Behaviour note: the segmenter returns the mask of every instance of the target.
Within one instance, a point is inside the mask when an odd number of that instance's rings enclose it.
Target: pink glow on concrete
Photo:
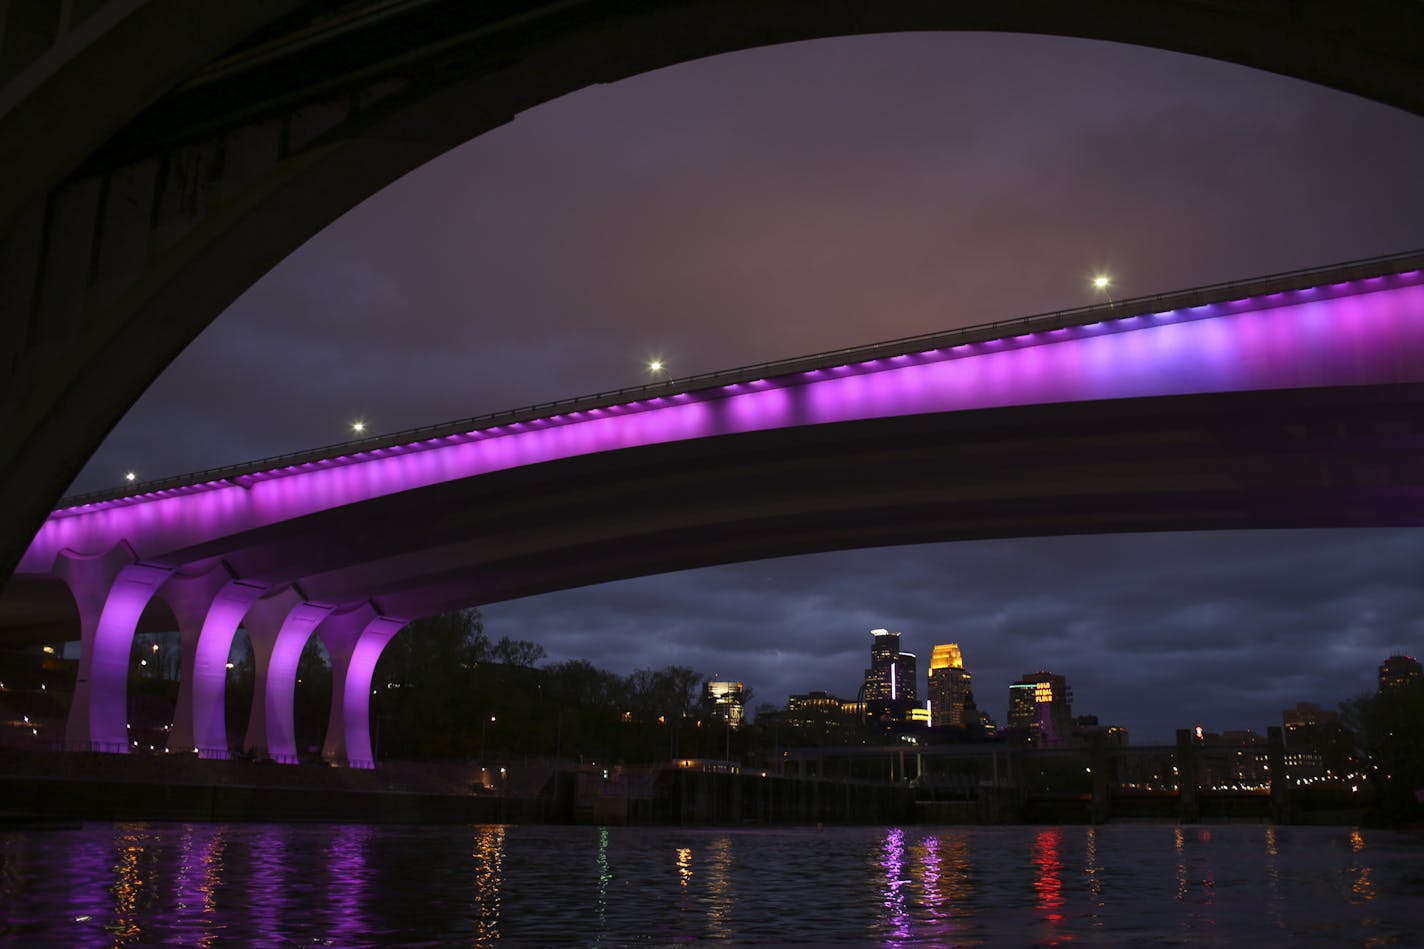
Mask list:
[[[369,706],[373,674],[381,653],[390,640],[406,625],[406,620],[378,616],[363,627],[353,645],[349,659],[344,665],[344,675],[338,685],[337,677],[333,678],[334,704],[339,706],[341,714],[340,724],[344,741],[344,763],[357,768],[374,767],[374,757],[371,743]],[[329,730],[328,745],[333,741]]]
[[[193,719],[195,657],[198,652],[204,627],[214,602],[226,585],[232,582],[230,573],[224,566],[218,565],[206,571],[175,575],[159,590],[158,597],[168,603],[176,619],[182,650],[180,684],[172,726],[168,734],[167,750],[185,752],[196,750]]]
[[[363,631],[380,616],[368,601],[352,609],[329,615],[316,630],[316,635],[326,649],[332,672],[332,689],[322,752],[323,759],[329,762],[341,764],[347,761],[345,702],[346,683],[352,655]]]
[[[232,580],[219,591],[207,612],[192,660],[193,667],[191,701],[192,732],[191,747],[196,748],[202,757],[226,757],[228,748],[225,706],[226,668],[237,628],[253,603],[265,592],[264,588]]]
[[[265,697],[266,753],[275,760],[285,762],[294,761],[297,753],[294,725],[293,705],[298,661],[307,642],[316,628],[331,612],[331,607],[300,602],[288,613],[274,641],[267,667],[265,687],[260,694]]]
[[[55,574],[64,582],[72,597],[79,617],[81,649],[76,681],[66,724],[66,741],[75,747],[87,744],[91,738],[89,730],[90,682],[95,634],[111,585],[121,570],[133,561],[131,552],[124,547],[117,547],[102,556],[83,557],[62,550],[55,561]],[[128,750],[125,741],[120,750]]]
[[[103,551],[123,539],[150,561],[182,560],[182,549],[332,507],[459,478],[600,451],[804,424],[1039,403],[1265,389],[1424,381],[1424,280],[1419,273],[1389,277],[1383,290],[1354,284],[1325,293],[1286,293],[1282,299],[1233,301],[1166,313],[1133,315],[1096,324],[887,359],[607,408],[607,412],[491,428],[384,454],[336,458],[239,478],[248,487],[177,489],[153,500],[127,499],[57,512],[47,521],[21,562],[20,572],[47,573],[59,550]]]
[[[87,740],[108,750],[127,749],[129,741],[126,709],[128,669],[135,630],[141,614],[156,591],[170,576],[170,569],[135,562],[122,568],[109,587],[94,633],[91,647],[85,651],[90,657],[86,683],[82,681],[75,686],[87,685]]]

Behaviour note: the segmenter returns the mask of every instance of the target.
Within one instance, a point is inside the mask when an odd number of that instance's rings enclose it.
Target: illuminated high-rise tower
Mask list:
[[[1380,691],[1401,686],[1424,679],[1424,668],[1419,661],[1410,656],[1394,655],[1387,658],[1379,667],[1378,681]]]
[[[965,728],[979,721],[972,694],[972,674],[963,667],[962,653],[957,643],[935,645],[933,650],[928,677],[928,694],[930,702],[931,725],[935,727],[947,726]],[[974,720],[971,724],[969,715],[972,711]]]
[[[867,703],[886,702],[900,702],[915,703],[917,696],[917,660],[915,655],[900,651],[901,633],[880,629],[870,631],[873,637],[870,667],[865,670],[864,687],[864,698]]]
[[[1048,746],[1060,744],[1068,739],[1072,725],[1071,708],[1072,693],[1063,676],[1041,671],[1024,675],[1018,682],[1011,685],[1008,724],[1009,729],[1022,729],[1033,733],[1039,743]]]
[[[715,716],[725,721],[733,728],[741,727],[744,720],[744,701],[745,691],[742,682],[714,681],[704,682],[703,700]]]

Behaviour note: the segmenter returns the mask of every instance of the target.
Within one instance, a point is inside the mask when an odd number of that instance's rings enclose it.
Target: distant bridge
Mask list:
[[[0,634],[12,641],[79,637],[83,646],[68,739],[105,748],[125,745],[125,690],[134,632],[155,601],[168,605],[184,646],[182,682],[170,747],[224,754],[224,667],[239,624],[252,636],[258,682],[246,747],[282,759],[295,754],[292,703],[297,657],[313,633],[332,656],[335,692],[324,754],[335,760],[369,762],[368,707],[372,671],[385,643],[411,618],[463,606],[656,572],[813,551],[955,539],[1120,531],[1424,525],[1424,252],[1028,318],[569,400],[66,500],[36,533],[0,601]]]

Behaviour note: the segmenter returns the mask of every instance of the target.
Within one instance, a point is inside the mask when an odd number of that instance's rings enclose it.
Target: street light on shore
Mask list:
[[[488,725],[496,722],[496,716],[490,715],[487,722],[481,722],[481,736],[480,751],[482,758],[487,752],[487,741]]]

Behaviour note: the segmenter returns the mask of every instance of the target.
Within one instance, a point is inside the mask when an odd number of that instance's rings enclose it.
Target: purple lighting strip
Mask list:
[[[1122,318],[862,361],[518,422],[131,497],[58,510],[46,521],[20,563],[20,573],[49,573],[60,550],[101,553],[126,540],[144,560],[171,562],[184,548],[311,513],[420,487],[585,454],[719,435],[892,416],[1019,405],[1248,390],[1424,382],[1424,274],[1417,271]]]

